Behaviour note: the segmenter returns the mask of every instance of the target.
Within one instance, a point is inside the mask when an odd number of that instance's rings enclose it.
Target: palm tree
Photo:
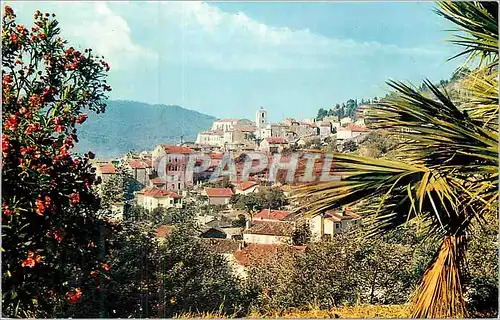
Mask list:
[[[321,212],[339,205],[355,206],[368,223],[371,235],[379,234],[403,224],[410,220],[418,220],[424,227],[430,239],[441,242],[440,248],[425,273],[412,301],[413,317],[465,317],[467,312],[463,289],[465,254],[468,232],[490,216],[496,216],[498,205],[498,5],[494,2],[487,3],[457,2],[439,2],[438,14],[458,25],[459,32],[451,42],[464,47],[464,51],[458,54],[468,56],[467,67],[474,69],[460,81],[459,97],[452,100],[445,90],[441,91],[429,81],[424,81],[432,96],[403,83],[393,81],[387,82],[394,91],[391,95],[371,106],[367,115],[371,128],[385,130],[401,143],[396,157],[391,159],[377,159],[347,154],[336,154],[335,171],[342,176],[342,180],[298,187],[296,197],[309,213]]]

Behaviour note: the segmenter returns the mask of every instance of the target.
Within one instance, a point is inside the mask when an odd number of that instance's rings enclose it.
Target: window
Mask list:
[[[339,225],[339,223],[335,223],[335,227],[337,230],[340,226]]]
[[[178,184],[178,190],[182,189],[181,188],[181,184],[179,182]]]
[[[262,118],[264,118],[265,117],[265,113],[262,113]]]

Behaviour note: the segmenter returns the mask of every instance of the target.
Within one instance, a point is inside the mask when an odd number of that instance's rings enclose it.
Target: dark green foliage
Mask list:
[[[195,141],[198,132],[209,129],[216,118],[177,106],[161,105],[152,105],[144,103],[129,101],[108,101],[106,113],[89,118],[79,131],[80,141],[77,145],[76,150],[82,152],[92,150],[101,158],[118,156],[131,151],[137,151],[150,150],[160,143],[179,143],[182,135],[184,141]]]
[[[278,254],[279,258],[268,260],[265,265],[252,268],[250,274],[250,284],[260,294],[255,303],[257,308],[264,312],[281,308],[304,308],[312,305],[322,309],[345,304],[367,303],[386,304],[398,304],[405,303],[422,275],[425,268],[416,267],[423,261],[428,264],[434,252],[417,243],[422,240],[414,227],[407,227],[388,234],[382,239],[363,240],[363,231],[337,235],[330,241],[309,244],[304,253],[294,254]]]
[[[304,221],[300,221],[302,222],[297,222],[297,225],[292,234],[292,243],[295,245],[299,246],[308,244],[310,242],[312,234],[308,223]]]
[[[239,227],[244,228],[246,226],[246,222],[247,220],[245,216],[246,215],[240,214],[237,219],[232,221],[232,226],[235,227]]]
[[[263,209],[269,209],[276,210],[281,209],[289,203],[288,200],[280,188],[271,188],[267,190],[262,190],[256,193],[250,193],[246,195],[240,194],[235,196],[232,200],[234,207],[238,209],[243,210],[251,214],[253,214]]]
[[[160,264],[160,288],[162,298],[159,308],[159,317],[170,317],[184,312],[222,312],[226,314],[232,314],[240,311],[245,304],[246,298],[237,278],[233,276],[229,267],[223,256],[214,253],[204,245],[189,226],[180,226],[167,237],[162,251],[162,258]]]

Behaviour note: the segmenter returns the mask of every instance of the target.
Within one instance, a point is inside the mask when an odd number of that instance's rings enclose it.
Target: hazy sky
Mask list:
[[[263,105],[274,122],[285,116],[312,118],[320,107],[327,108],[351,98],[367,98],[386,93],[385,79],[397,79],[419,83],[426,77],[434,81],[449,78],[459,61],[446,62],[456,49],[443,41],[449,37],[450,24],[433,12],[435,4],[431,2],[289,2],[147,2],[141,1],[119,2],[64,2],[6,2],[16,10],[21,21],[27,24],[36,10],[56,12],[64,36],[76,47],[90,47],[104,56],[111,66],[109,81],[113,88],[111,98],[133,100],[151,103],[175,104],[219,117],[245,117],[253,119],[256,109]]]

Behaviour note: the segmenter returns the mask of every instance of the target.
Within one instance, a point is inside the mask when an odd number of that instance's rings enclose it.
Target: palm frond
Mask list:
[[[498,59],[498,2],[492,2],[486,3],[480,2],[438,1],[439,9],[437,13],[458,26],[454,31],[461,33],[454,35],[455,39],[449,41],[465,48],[464,51],[455,56],[450,59],[465,55],[471,61],[479,57],[481,61],[480,64],[486,63],[489,64]]]

